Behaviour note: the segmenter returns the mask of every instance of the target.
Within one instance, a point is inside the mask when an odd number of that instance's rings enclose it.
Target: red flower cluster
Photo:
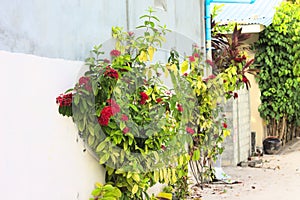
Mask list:
[[[179,112],[183,112],[183,107],[179,104],[177,104],[177,109]]]
[[[120,108],[118,104],[114,101],[114,100],[111,99],[107,100],[107,101],[109,105],[110,106],[105,106],[102,110],[100,116],[99,118],[98,116],[98,123],[103,126],[107,126],[109,122],[111,116],[115,115],[116,113],[120,112]]]
[[[127,116],[124,114],[122,114],[121,119],[123,121],[128,121],[128,116]]]
[[[102,110],[100,116],[99,118],[98,116],[98,123],[103,126],[107,126],[109,122],[110,118],[113,114],[112,111],[111,106],[105,106]]]
[[[158,103],[162,102],[162,98],[157,98],[156,101]]]
[[[140,104],[144,105],[146,103],[146,99],[147,101],[149,97],[148,96],[145,92],[140,92],[141,97]]]
[[[200,57],[198,53],[194,53],[193,56],[197,58],[201,58]]]
[[[190,62],[194,62],[195,60],[194,56],[190,56],[189,59]]]
[[[124,135],[129,132],[130,129],[127,127],[125,127],[122,131]]]
[[[192,135],[196,132],[191,128],[189,127],[186,127],[187,134],[188,133]]]
[[[72,104],[72,93],[67,93],[69,94],[62,94],[56,98],[56,103],[59,104],[60,107],[65,106],[71,106]]]
[[[108,103],[111,107],[113,115],[114,115],[119,112],[120,112],[120,106],[112,99],[108,99],[107,101]]]
[[[222,123],[222,126],[226,129],[228,127],[226,123]]]
[[[106,71],[104,72],[104,76],[109,76],[107,77],[116,78],[114,79],[118,80],[119,76],[117,71],[112,68],[108,67]]]
[[[117,57],[121,55],[121,52],[117,50],[112,50],[110,53],[111,56]]]
[[[83,76],[83,78],[82,76],[79,80],[79,84],[80,86],[84,86],[87,91],[92,91],[92,87],[90,83],[90,78],[88,77]]]

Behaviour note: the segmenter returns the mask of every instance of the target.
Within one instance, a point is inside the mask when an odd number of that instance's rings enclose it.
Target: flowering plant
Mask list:
[[[109,52],[110,60],[105,56],[105,52],[101,50],[102,45],[94,46],[91,57],[86,59],[87,71],[79,79],[75,86],[57,98],[60,114],[71,117],[78,128],[80,137],[84,140],[88,148],[106,168],[106,181],[120,189],[122,193],[121,199],[140,199],[143,195],[147,197],[146,189],[157,182],[176,184],[177,179],[187,175],[178,172],[186,159],[185,148],[185,141],[196,131],[187,122],[188,110],[195,104],[183,101],[188,95],[184,95],[186,84],[182,84],[184,79],[179,73],[174,73],[175,69],[173,65],[157,63],[152,64],[154,55],[161,43],[165,40],[164,35],[168,31],[165,26],[155,27],[155,23],[159,22],[158,18],[152,15],[153,11],[149,9],[149,14],[140,17],[145,20],[144,25],[138,27],[145,30],[144,35],[137,35],[132,32],[125,32],[119,27],[112,27],[112,35],[115,41],[115,47]],[[161,73],[170,74],[175,88],[167,87],[161,79]]]

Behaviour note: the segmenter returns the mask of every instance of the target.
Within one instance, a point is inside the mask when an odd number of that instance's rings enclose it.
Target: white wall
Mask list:
[[[95,181],[104,182],[104,169],[87,153],[83,153],[83,147],[81,143],[76,142],[77,130],[71,120],[58,114],[55,99],[60,93],[73,86],[79,70],[82,65],[81,62],[68,61],[57,59],[44,58],[30,55],[19,54],[0,51],[1,68],[0,129],[0,199],[11,199],[38,200],[42,199],[49,200],[87,200],[93,187]]]

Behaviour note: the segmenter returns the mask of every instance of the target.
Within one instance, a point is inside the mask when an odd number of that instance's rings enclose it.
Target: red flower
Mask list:
[[[123,121],[128,121],[128,116],[124,114],[122,114],[121,119]]]
[[[119,112],[120,112],[120,106],[112,99],[108,99],[107,101],[110,106],[111,106],[112,114],[114,115]]]
[[[105,63],[110,63],[110,59],[109,61],[106,57],[103,61]]]
[[[193,56],[197,58],[199,58],[200,57],[198,53],[194,53]]]
[[[90,78],[85,76],[81,77],[79,80],[79,84],[80,86],[84,86],[84,88],[88,91],[92,91],[92,87],[90,82]]]
[[[116,78],[114,79],[118,80],[119,76],[117,71],[109,67],[108,67],[106,71],[104,72],[104,76],[109,76],[107,77]]]
[[[162,98],[157,98],[156,101],[158,103],[162,102]]]
[[[92,91],[92,87],[90,83],[89,83],[85,85],[85,89],[90,92]]]
[[[69,94],[62,94],[56,98],[56,103],[59,104],[60,107],[65,106],[71,106],[72,104],[72,93],[67,93]]]
[[[145,92],[140,92],[141,100],[140,99],[140,104],[143,105],[146,103],[146,99],[147,101],[149,97],[148,96]]]
[[[103,126],[107,126],[109,122],[111,116],[113,115],[112,110],[110,106],[107,106],[103,108],[101,112],[100,117],[98,117],[98,123]]]
[[[190,62],[194,62],[195,60],[194,56],[190,56],[189,59]]]
[[[165,145],[161,145],[161,148],[164,152],[166,149]]]
[[[90,78],[85,76],[82,76],[79,80],[79,84],[82,85],[87,84],[89,82]]]
[[[134,32],[129,31],[128,34],[131,38],[134,34]]]
[[[235,92],[233,96],[235,100],[237,97],[238,99],[238,93]]]
[[[228,127],[226,123],[222,123],[222,126],[226,129]]]
[[[196,132],[191,128],[189,127],[186,127],[187,134],[188,133],[192,135]]]
[[[124,134],[128,133],[130,129],[127,127],[126,127],[122,130],[123,134]]]
[[[247,77],[245,76],[243,76],[242,81],[245,83],[249,82],[248,81]]]
[[[117,50],[112,50],[110,53],[110,55],[116,57],[121,55],[121,52]]]
[[[188,76],[188,73],[184,73],[183,76]]]
[[[177,104],[177,109],[179,112],[183,112],[183,107],[179,104]]]

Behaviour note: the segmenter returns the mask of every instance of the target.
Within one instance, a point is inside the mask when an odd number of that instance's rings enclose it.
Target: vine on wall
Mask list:
[[[261,92],[261,99],[262,103],[259,108],[260,113],[262,118],[266,120],[267,126],[267,135],[276,137],[283,140],[283,142],[290,140],[295,136],[297,128],[300,124],[299,118],[300,104],[300,53],[300,4],[298,0],[293,2],[283,2],[277,9],[271,25],[267,27],[264,31],[260,33],[258,42],[255,45],[257,51],[255,56],[257,65],[260,70],[259,77],[259,85]]]

